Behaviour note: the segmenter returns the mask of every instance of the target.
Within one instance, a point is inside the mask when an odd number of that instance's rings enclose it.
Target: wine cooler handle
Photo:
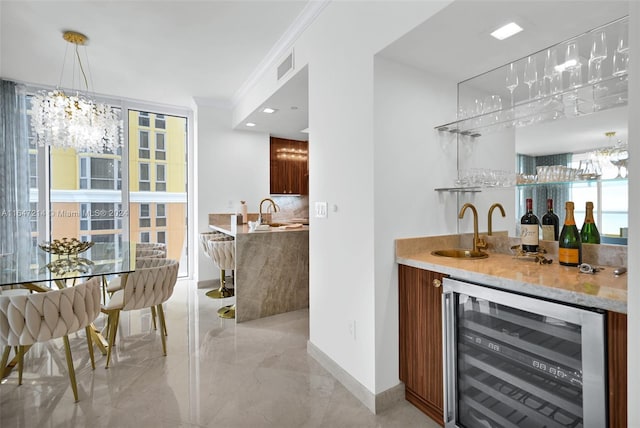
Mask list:
[[[445,290],[442,296],[443,338],[443,359],[444,371],[443,375],[444,409],[444,419],[445,427],[455,426],[456,400],[456,395],[455,391],[456,383],[455,332],[455,322],[454,293],[451,291],[447,291],[445,286]]]

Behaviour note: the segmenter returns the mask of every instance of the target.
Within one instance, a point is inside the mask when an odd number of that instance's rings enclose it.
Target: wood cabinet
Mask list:
[[[607,346],[609,405],[609,428],[627,428],[627,315],[614,312],[607,312]]]
[[[270,194],[295,194],[308,195],[308,141],[293,140],[271,137],[270,140]]]
[[[442,306],[441,302],[442,290],[441,283],[445,275],[404,265],[399,265],[399,347],[400,379],[405,385],[405,398],[438,423],[444,426],[443,409],[443,364],[442,341]]]

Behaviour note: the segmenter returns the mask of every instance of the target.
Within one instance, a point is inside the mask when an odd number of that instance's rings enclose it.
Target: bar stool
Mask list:
[[[231,263],[227,262],[230,256],[221,251],[217,247],[208,245],[212,242],[231,242],[230,248],[234,249],[233,241],[233,237],[223,233],[217,232],[206,232],[200,234],[200,238],[203,249],[205,252],[213,261],[220,270],[220,286],[217,290],[212,290],[206,293],[207,297],[218,299],[232,297],[234,296],[234,290],[226,287],[226,270],[234,270],[235,266],[234,257]]]
[[[225,270],[231,270],[235,269],[235,243],[233,237],[228,236],[227,239],[211,240],[207,242],[211,256],[215,264],[220,268],[220,282],[221,284],[219,289],[207,292],[206,295],[213,298],[220,298],[231,297],[234,295],[233,290],[226,289],[225,282]],[[231,319],[235,318],[235,304],[223,307],[218,310],[218,316],[222,318],[227,318]]]

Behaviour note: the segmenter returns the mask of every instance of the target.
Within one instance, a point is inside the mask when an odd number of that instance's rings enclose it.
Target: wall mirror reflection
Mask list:
[[[478,193],[462,192],[462,199],[471,198],[478,204],[500,201],[513,208],[509,235],[517,236],[516,224],[524,212],[525,198],[534,198],[534,214],[541,218],[547,210],[547,200],[552,198],[555,212],[563,221],[565,201],[573,201],[576,207],[575,216],[580,228],[585,215],[587,200],[595,204],[594,216],[602,237],[602,243],[625,244],[628,218],[627,164],[628,160],[627,141],[628,115],[627,111],[628,17],[623,17],[460,83],[458,87],[458,109],[456,121],[439,127],[440,132],[456,135],[458,146],[458,179],[455,185],[460,188],[481,189]]]

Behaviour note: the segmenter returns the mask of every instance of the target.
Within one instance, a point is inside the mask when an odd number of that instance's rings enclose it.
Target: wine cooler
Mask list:
[[[443,305],[443,342],[445,369],[444,377],[445,397],[445,427],[482,428],[544,428],[576,427],[602,428],[607,426],[606,407],[605,336],[604,313],[560,304],[446,278],[444,282]]]

